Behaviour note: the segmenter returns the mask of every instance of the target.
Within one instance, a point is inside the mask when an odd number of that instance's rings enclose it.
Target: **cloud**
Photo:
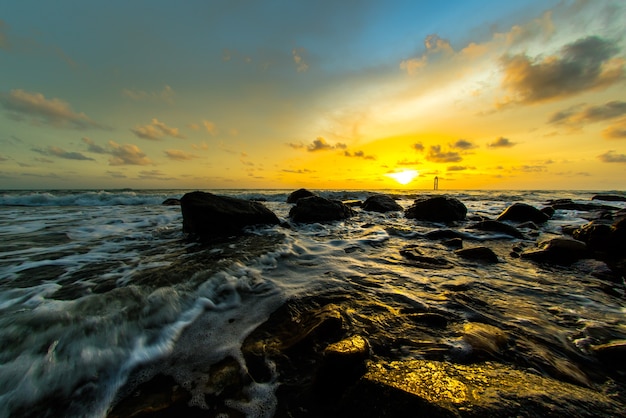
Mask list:
[[[307,174],[314,173],[315,171],[307,169],[300,169],[296,170],[290,169],[284,169],[281,171],[286,173],[303,174]]]
[[[496,141],[489,144],[488,143],[488,147],[493,148],[508,148],[512,147],[516,145],[516,143],[508,139],[503,137],[499,137]]]
[[[165,150],[164,152],[167,157],[172,160],[179,161],[188,161],[197,158],[197,156],[193,154],[189,153],[179,150],[173,149],[169,149],[171,150]]]
[[[424,147],[422,143],[416,143],[412,145],[412,148],[417,151],[424,151]]]
[[[8,27],[4,21],[0,20],[0,49],[9,50],[10,46],[8,38],[7,33],[6,34]]]
[[[462,161],[462,158],[458,152],[451,152],[453,151],[446,152],[442,152],[440,145],[431,146],[427,155],[426,154],[426,159],[431,162],[444,163],[458,162]]]
[[[603,130],[603,137],[610,139],[626,139],[626,120],[622,120],[620,123],[610,126]]]
[[[435,34],[430,34],[425,38],[424,43],[426,50],[422,56],[417,58],[412,58],[401,61],[400,66],[401,69],[406,71],[410,75],[416,74],[420,69],[425,67],[429,63],[430,57],[447,56],[454,54],[454,51],[449,41],[442,38]]]
[[[304,144],[300,143],[287,143],[286,145],[294,149],[301,149],[305,147]]]
[[[347,145],[343,143],[337,143],[334,145],[328,144],[323,137],[317,137],[313,142],[313,143],[307,146],[307,150],[311,152],[328,150],[339,149],[346,149]]]
[[[612,101],[598,106],[591,106],[581,109],[580,105],[571,107],[562,111],[553,114],[549,120],[549,123],[554,124],[560,124],[579,125],[601,121],[620,117],[626,115],[626,102],[620,101]]]
[[[217,134],[217,127],[215,123],[207,120],[203,120],[202,123],[205,128],[207,132],[214,136]]]
[[[626,163],[626,155],[624,154],[617,154],[614,150],[610,150],[605,153],[598,156],[599,160],[606,163]]]
[[[209,147],[207,143],[203,141],[202,143],[198,144],[191,144],[191,147],[195,150],[208,150],[209,148]]]
[[[137,137],[145,139],[154,140],[159,140],[166,136],[183,139],[186,137],[180,134],[178,128],[172,128],[168,126],[163,122],[159,121],[157,118],[153,118],[151,124],[142,126],[138,126],[131,130]]]
[[[91,139],[87,137],[83,137],[82,140],[84,143],[88,145],[88,151],[91,152],[101,154],[106,154],[107,150],[104,148],[95,144],[95,142]]]
[[[461,166],[456,165],[447,167],[447,172],[454,171],[463,171],[475,169],[475,167]]]
[[[344,151],[344,156],[348,157],[361,158],[369,160],[374,160],[377,159],[373,156],[365,155],[365,153],[361,150],[353,152],[349,152],[348,150]]]
[[[127,178],[127,177],[124,173],[117,171],[106,171],[106,174],[113,178]]]
[[[173,103],[173,98],[175,94],[174,90],[168,85],[165,85],[161,91],[157,92],[149,92],[133,89],[125,89],[121,91],[124,96],[136,101],[159,101],[169,103]]]
[[[166,177],[166,175],[159,170],[151,170],[149,171],[140,171],[138,176],[140,179],[149,180],[153,180],[168,181],[173,180],[176,178],[170,177]]]
[[[29,120],[31,124],[39,125],[41,124],[56,127],[65,127],[75,129],[86,129],[90,128],[107,129],[107,128],[94,121],[84,114],[75,112],[68,103],[57,98],[46,99],[44,95],[40,93],[33,93],[18,89],[13,89],[10,93],[0,94],[0,101],[4,107],[8,112],[10,117],[16,120]]]
[[[115,166],[124,165],[151,165],[152,161],[135,145],[131,144],[127,144],[121,145],[111,140],[108,143],[109,149],[108,153],[112,156],[109,160],[109,165]]]
[[[84,161],[89,160],[93,161],[94,159],[86,156],[78,152],[70,152],[56,146],[50,146],[45,149],[38,149],[36,148],[32,150],[36,152],[46,156],[54,156],[65,159],[76,160],[82,160]]]
[[[305,72],[309,69],[309,65],[305,62],[303,57],[306,53],[306,50],[303,48],[295,48],[292,50],[292,54],[293,60],[296,66],[296,70],[299,74],[301,72]]]
[[[463,150],[467,150],[472,149],[477,147],[477,146],[469,141],[462,139],[458,139],[454,144],[450,144],[450,147],[459,149]]]
[[[532,59],[523,54],[510,56],[506,55],[501,58],[501,62],[504,72],[503,86],[512,92],[513,96],[506,99],[501,105],[514,103],[529,104],[541,102],[573,95],[589,90],[607,87],[625,78],[624,62],[621,58],[613,58],[620,52],[616,42],[595,36],[590,36],[578,40],[563,47],[559,56],[539,57]]]

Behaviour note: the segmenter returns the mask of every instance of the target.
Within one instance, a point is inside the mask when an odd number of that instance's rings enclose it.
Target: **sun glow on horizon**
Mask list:
[[[399,172],[389,173],[385,175],[395,180],[400,184],[405,185],[409,183],[414,179],[419,176],[419,172],[416,170],[404,170]]]

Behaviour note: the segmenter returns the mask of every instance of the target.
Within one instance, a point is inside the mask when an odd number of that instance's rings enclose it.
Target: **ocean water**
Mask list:
[[[442,243],[424,238],[427,232],[449,228],[439,224],[406,219],[401,212],[384,214],[361,211],[347,221],[249,228],[244,235],[201,244],[189,240],[182,231],[181,207],[161,205],[166,198],[181,198],[183,190],[0,191],[0,416],[75,416],[106,417],[113,406],[139,384],[160,373],[170,376],[192,394],[191,404],[208,409],[205,370],[229,356],[246,366],[240,349],[244,339],[286,301],[317,297],[340,298],[351,308],[351,326],[369,339],[375,354],[390,359],[423,358],[458,361],[475,349],[461,333],[472,323],[498,324],[516,344],[502,360],[562,380],[588,386],[625,385],[605,377],[590,349],[594,345],[626,339],[626,312],[623,283],[602,278],[606,268],[601,262],[585,260],[568,267],[542,265],[510,256],[513,246],[532,248],[538,240],[562,235],[562,227],[586,224],[588,213],[561,209],[540,230],[524,230],[526,240],[469,229],[470,220],[453,227],[464,236],[465,247],[484,245],[494,249],[501,262],[488,265],[461,259]],[[550,199],[568,199],[587,204],[596,191],[439,191],[460,199],[468,208],[468,218],[494,218],[513,202],[524,202],[542,208]],[[250,384],[247,401],[234,400],[228,405],[248,416],[273,416],[281,377],[277,371],[269,382]],[[220,190],[213,193],[261,201],[282,220],[288,221],[290,190]],[[440,330],[423,330],[400,320],[393,313],[411,306],[418,312],[435,312],[450,318],[452,325]],[[418,246],[426,255],[449,259],[452,269],[426,269],[410,264],[399,250]],[[365,200],[371,191],[321,191],[322,196],[343,200]],[[381,191],[395,196],[404,208],[429,191]],[[624,202],[604,202],[621,209]]]

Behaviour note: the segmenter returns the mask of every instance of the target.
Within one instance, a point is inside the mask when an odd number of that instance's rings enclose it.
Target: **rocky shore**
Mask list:
[[[241,350],[245,364],[230,356],[207,370],[207,410],[189,406],[191,395],[169,376],[159,375],[135,389],[132,396],[119,400],[109,417],[245,416],[231,404],[233,399],[248,399],[254,383],[277,386],[274,413],[276,417],[345,416],[382,417],[418,416],[445,417],[519,416],[587,417],[626,416],[626,338],[604,341],[600,337],[579,360],[585,370],[538,357],[520,359],[519,352],[536,350],[540,342],[533,336],[513,336],[480,309],[470,318],[429,309],[399,296],[392,310],[367,299],[354,300],[354,296],[336,293],[288,301],[246,337]],[[417,223],[436,222],[441,228],[411,239],[398,254],[408,268],[435,270],[453,269],[457,259],[469,260],[479,266],[513,261],[552,266],[558,271],[582,260],[594,261],[589,273],[612,285],[606,290],[623,299],[626,270],[626,211],[601,202],[624,201],[621,195],[596,195],[589,204],[555,199],[538,208],[521,202],[506,208],[495,220],[469,215],[465,204],[452,196],[435,195],[417,199],[409,208],[402,208],[391,196],[373,195],[364,202],[344,202],[326,199],[302,188],[287,199],[292,206],[285,228],[296,228],[298,223],[327,222],[358,218],[361,211],[397,212]],[[193,192],[180,200],[185,232],[206,242],[256,224],[280,224],[280,220],[259,202],[223,199],[207,193]],[[576,210],[589,222],[581,226],[563,226],[561,235],[538,241],[540,228],[561,210]],[[471,229],[511,243],[509,254],[495,253],[487,241],[477,243],[467,239],[461,229]],[[456,351],[427,337],[434,331],[453,334],[473,349],[469,353]],[[400,345],[423,346],[421,358],[408,359],[395,354]],[[432,256],[425,248],[428,242],[438,242],[450,249],[446,256]],[[450,284],[461,296],[466,285],[460,282]]]

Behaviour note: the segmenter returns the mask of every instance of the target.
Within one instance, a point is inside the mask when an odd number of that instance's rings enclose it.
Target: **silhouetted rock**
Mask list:
[[[583,242],[567,238],[553,238],[539,244],[538,248],[525,251],[521,254],[522,258],[540,262],[553,264],[568,265],[578,260],[589,257],[587,245]]]
[[[469,226],[470,229],[474,229],[483,231],[494,232],[503,234],[522,239],[524,238],[524,235],[516,228],[510,225],[506,224],[502,222],[491,220],[485,220]]]
[[[380,212],[382,213],[392,211],[402,211],[403,209],[393,198],[387,195],[377,194],[378,195],[373,195],[367,198],[363,204],[361,209],[368,211]]]
[[[497,255],[489,248],[485,247],[474,247],[470,248],[467,248],[454,251],[458,256],[466,259],[482,261],[492,263],[497,263],[498,259]]]
[[[316,194],[306,189],[302,188],[293,192],[289,195],[287,199],[287,203],[295,203],[300,199],[305,197],[316,196],[318,196]]]
[[[409,265],[420,268],[429,269],[448,269],[454,267],[449,261],[444,258],[440,257],[433,257],[425,255],[418,248],[410,247],[400,250],[400,254],[408,260],[409,260]]]
[[[410,219],[422,220],[436,222],[450,222],[464,220],[467,213],[467,208],[462,202],[455,198],[444,196],[437,196],[420,200],[416,200],[412,206],[405,211],[405,216]]]
[[[610,194],[597,194],[599,195],[594,195],[591,200],[609,201],[613,201],[626,202],[626,196]]]
[[[275,214],[260,203],[226,196],[218,196],[210,193],[196,191],[184,195],[181,199],[181,209],[183,217],[183,231],[204,238],[236,232],[246,226],[258,224],[280,224],[279,220]]]
[[[180,200],[175,198],[169,198],[162,202],[162,205],[171,206],[179,206],[180,204]]]
[[[553,209],[558,210],[566,210],[587,211],[618,210],[619,208],[613,206],[590,203],[579,203],[575,202],[570,199],[557,199],[549,202],[549,204]]]
[[[590,250],[597,251],[605,251],[610,250],[611,244],[611,239],[614,229],[611,225],[595,222],[591,222],[575,230],[572,235],[574,239],[585,242]]]
[[[289,217],[295,222],[320,222],[340,220],[351,217],[354,213],[351,208],[339,201],[327,199],[319,196],[311,196],[298,199],[296,205],[292,207],[289,213]]]
[[[544,223],[549,219],[549,215],[532,206],[524,203],[515,203],[506,209],[498,216],[497,221],[503,221],[508,220],[518,222],[524,222],[531,221],[535,223]]]

